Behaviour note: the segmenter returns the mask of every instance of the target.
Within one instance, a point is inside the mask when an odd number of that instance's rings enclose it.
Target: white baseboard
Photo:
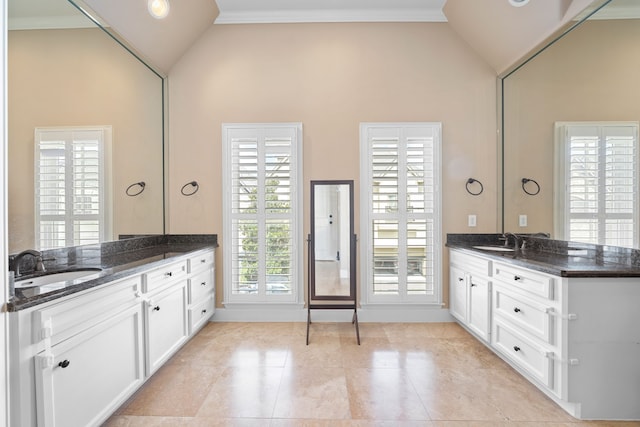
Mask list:
[[[371,323],[375,322],[384,323],[449,322],[455,321],[448,310],[440,307],[410,306],[369,306],[358,309],[358,320],[362,323]],[[217,308],[211,322],[307,322],[307,308],[281,309],[277,310],[261,307],[256,307],[251,309],[239,308]],[[353,315],[353,310],[311,310],[311,318],[313,322],[350,322]]]

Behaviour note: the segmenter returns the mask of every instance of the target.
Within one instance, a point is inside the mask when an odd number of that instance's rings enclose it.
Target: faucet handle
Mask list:
[[[43,259],[41,255],[37,255],[39,256],[36,256],[36,263],[34,271],[39,272],[45,272],[46,270],[45,266],[44,265]]]

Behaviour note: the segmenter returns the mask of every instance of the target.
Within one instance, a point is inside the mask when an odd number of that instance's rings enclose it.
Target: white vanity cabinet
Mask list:
[[[186,260],[171,263],[143,274],[145,309],[145,325],[146,369],[147,375],[152,375],[188,338],[187,317],[187,289],[188,277]]]
[[[10,313],[10,348],[11,426],[80,427],[99,426],[121,405],[170,357],[209,320],[214,310],[214,249],[196,251],[147,270],[138,270],[136,274],[31,307]]]
[[[188,260],[188,271],[189,275],[188,290],[188,309],[189,335],[195,334],[198,330],[204,326],[214,313],[215,307],[215,259],[213,250],[205,250],[192,255]]]
[[[640,277],[565,277],[545,273],[503,260],[474,254],[464,250],[450,249],[450,288],[451,314],[478,338],[484,339],[483,330],[485,314],[491,327],[489,347],[572,416],[581,419],[617,420],[640,420],[640,315]],[[484,289],[484,282],[488,283],[490,293],[488,310],[483,310],[486,293],[473,291]],[[486,277],[483,273],[488,265],[490,269]],[[588,269],[581,274],[591,275]]]
[[[34,378],[37,425],[48,427],[79,427],[99,425],[144,382],[143,355],[142,311],[140,303],[141,278],[136,276],[110,284],[106,287],[66,299],[62,302],[45,305],[27,313],[23,325],[32,331],[24,331],[23,340],[28,339],[26,335],[31,332],[31,343],[24,346],[37,353],[34,358],[26,354],[21,355],[22,362],[32,361],[33,376],[22,377],[21,391],[28,392],[31,387],[24,382]],[[35,425],[34,420],[25,419],[33,415],[33,411],[23,411],[19,425]]]
[[[491,280],[490,276],[491,260],[453,249],[450,253],[450,311],[460,322],[481,339],[488,342],[490,331],[490,310]]]

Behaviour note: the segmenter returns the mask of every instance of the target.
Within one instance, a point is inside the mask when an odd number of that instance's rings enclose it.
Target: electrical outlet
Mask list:
[[[476,216],[475,214],[471,214],[469,215],[468,216],[468,226],[471,227],[476,227]]]
[[[522,227],[527,227],[527,215],[519,215],[519,226]]]

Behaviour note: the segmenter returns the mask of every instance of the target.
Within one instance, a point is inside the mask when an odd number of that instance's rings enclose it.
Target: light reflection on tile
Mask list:
[[[571,417],[526,380],[456,323],[364,323],[360,325],[361,345],[356,344],[354,326],[350,323],[312,323],[310,344],[306,346],[306,323],[284,323],[209,323],[104,424],[108,427],[264,427],[539,427],[640,427],[640,422],[581,422]]]
[[[293,367],[286,370],[283,376],[273,414],[273,418],[347,419],[351,418],[349,407],[349,399],[345,377],[345,370],[341,368],[328,368],[320,366],[310,366],[308,367]]]

